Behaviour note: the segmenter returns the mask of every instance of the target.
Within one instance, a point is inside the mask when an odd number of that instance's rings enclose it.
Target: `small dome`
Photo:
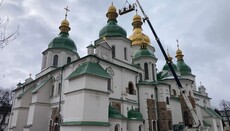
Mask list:
[[[184,61],[185,60],[178,60],[177,63],[177,67],[181,73],[181,75],[187,75],[191,74],[192,70],[191,69]]]
[[[61,26],[64,26],[69,27],[69,22],[65,19],[61,22]]]
[[[111,13],[115,13],[116,12],[116,8],[117,7],[113,6],[113,4],[108,8],[108,12]]]
[[[132,107],[132,109],[128,111],[128,119],[133,120],[143,120],[142,114],[138,111],[133,109]]]
[[[168,70],[169,71],[170,70],[168,64],[167,63],[163,66],[162,70]],[[178,71],[178,70],[177,66],[173,63],[171,63],[174,70],[177,71]]]
[[[155,58],[155,55],[147,49],[145,48],[141,48],[141,49],[137,51],[134,55],[133,59],[136,59],[142,57],[148,57]]]
[[[99,38],[102,38],[106,36],[110,37],[111,36],[119,36],[126,37],[127,35],[126,31],[121,27],[118,25],[117,26],[117,22],[114,20],[109,20],[106,26],[105,26],[100,30],[99,34]]]
[[[111,5],[108,10],[107,14],[106,15],[108,18],[107,25],[106,25],[100,30],[99,34],[99,38],[108,37],[118,36],[123,37],[127,37],[127,34],[125,30],[117,24],[117,20],[116,19],[118,15],[116,12],[116,8],[112,5]]]
[[[134,14],[133,21],[134,22],[140,21],[141,23],[142,19],[141,21],[141,16],[140,16],[136,14],[135,16]]]
[[[65,49],[70,50],[74,52],[77,52],[77,49],[75,44],[73,40],[70,38],[69,37],[68,33],[65,33],[61,32],[58,37],[56,37],[49,43],[48,48],[54,48]]]

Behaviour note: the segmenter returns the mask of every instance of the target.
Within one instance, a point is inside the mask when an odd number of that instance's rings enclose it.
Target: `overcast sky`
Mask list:
[[[209,95],[212,99],[212,105],[218,108],[221,99],[230,100],[230,89],[229,85],[230,73],[230,56],[229,52],[230,46],[230,0],[193,0],[189,1],[179,0],[140,0],[141,3],[146,13],[149,17],[164,47],[169,49],[171,55],[175,57],[175,53],[177,49],[176,40],[178,38],[180,42],[180,48],[183,52],[185,61],[191,68],[193,73],[196,77],[197,87],[201,83],[205,86]],[[86,48],[90,43],[98,38],[99,31],[107,23],[106,13],[108,8],[111,4],[112,0],[5,0],[0,8],[0,15],[1,19],[10,18],[10,23],[7,28],[8,33],[15,31],[18,25],[20,34],[18,38],[0,51],[0,86],[6,88],[15,87],[18,82],[23,82],[31,73],[33,79],[36,74],[40,72],[41,68],[42,52],[47,48],[49,43],[59,32],[60,23],[64,18],[65,11],[62,9],[68,5],[70,10],[68,17],[71,27],[70,36],[75,42],[79,53],[81,57],[86,55]],[[150,37],[152,45],[156,48],[155,54],[158,59],[157,66],[158,70],[161,70],[164,63],[163,57],[147,24],[143,24],[143,32]],[[131,27],[132,18],[135,12],[132,12],[126,15],[118,17],[118,24],[124,28],[127,32],[129,37],[132,32],[132,25]],[[119,9],[125,4],[125,0],[113,0],[114,5]],[[129,0],[129,3],[133,3],[135,0]],[[176,62],[174,57],[174,64]]]

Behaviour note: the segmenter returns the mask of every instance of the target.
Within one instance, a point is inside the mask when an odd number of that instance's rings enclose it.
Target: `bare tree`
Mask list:
[[[227,122],[229,126],[230,124],[230,101],[222,100],[220,104],[222,115],[222,117],[223,115],[225,119],[226,117],[226,122]]]
[[[18,28],[16,29],[17,30],[13,32],[8,34],[7,31],[7,26],[9,23],[9,19],[8,17],[5,19],[0,18],[0,49],[4,48],[4,47],[17,38],[19,34],[19,25]],[[3,1],[3,0],[0,1],[0,6],[2,5]]]
[[[5,89],[0,87],[0,129],[2,129],[2,126],[7,123],[5,123],[7,116],[9,116],[11,111],[12,102],[13,94],[12,89]]]

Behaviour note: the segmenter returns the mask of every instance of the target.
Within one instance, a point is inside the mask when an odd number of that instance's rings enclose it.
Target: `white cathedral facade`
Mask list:
[[[35,79],[30,78],[26,79],[24,83],[19,83],[14,91],[15,95],[9,122],[9,131],[171,131],[179,131],[185,128],[190,128],[193,124],[192,117],[174,80],[167,64],[158,73],[156,65],[157,59],[154,54],[155,50],[151,45],[148,36],[141,32],[142,21],[139,15],[133,16],[133,34],[128,38],[125,30],[117,24],[117,19],[118,15],[115,7],[111,4],[106,15],[108,19],[107,24],[103,27],[99,33],[99,38],[92,44],[87,47],[88,53],[86,56],[80,58],[74,41],[70,39],[69,34],[70,29],[68,20],[63,20],[60,27],[60,34],[50,42],[47,49],[42,53],[43,57],[41,67],[41,71],[37,74]],[[184,62],[182,51],[178,48],[176,53],[177,63],[172,64],[191,102],[197,113],[204,131],[223,131],[221,117],[210,108],[210,99],[204,86],[196,87],[195,77],[192,73],[191,68]],[[172,57],[168,56],[171,61]]]

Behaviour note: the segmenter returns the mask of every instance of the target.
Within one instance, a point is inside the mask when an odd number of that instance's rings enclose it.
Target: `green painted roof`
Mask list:
[[[123,28],[118,25],[116,20],[108,20],[107,25],[102,28],[99,33],[99,38],[105,37],[118,36],[127,37],[127,33],[126,32]]]
[[[155,55],[147,49],[145,48],[141,48],[141,49],[137,51],[134,55],[133,59],[136,59],[142,57],[150,57],[155,58]]]
[[[69,79],[85,74],[89,74],[97,76],[106,78],[110,78],[110,75],[101,67],[102,66],[98,64],[93,62],[86,62],[82,64],[78,67],[77,67],[75,71],[70,74],[67,78],[68,79]]]
[[[181,73],[181,75],[190,75],[191,73],[191,68],[183,61],[185,60],[178,60],[177,63],[177,67]]]
[[[47,79],[38,84],[31,92],[31,93],[35,93],[41,88],[50,80],[54,77],[51,77]]]
[[[70,50],[74,52],[77,52],[77,50],[76,46],[74,42],[70,37],[69,39],[69,34],[67,33],[61,32],[58,37],[56,37],[49,43],[48,48],[54,48],[65,49]]]
[[[213,117],[215,117],[221,119],[223,118],[212,109],[208,107],[203,107],[203,108],[207,113]]]
[[[163,70],[170,70],[168,64],[166,62],[162,69]],[[178,70],[177,66],[173,63],[171,63],[173,68],[175,71]]]
[[[138,111],[133,109],[132,107],[132,109],[128,111],[128,119],[133,120],[143,120],[142,114]]]
[[[208,121],[203,120],[203,125],[206,127],[210,127],[212,125],[207,122]]]
[[[112,107],[110,103],[109,108],[109,118],[122,119],[126,119],[126,117],[120,113],[120,111]]]
[[[170,71],[163,70],[158,73],[157,74],[157,80],[161,80],[168,77],[171,77],[172,75]]]

